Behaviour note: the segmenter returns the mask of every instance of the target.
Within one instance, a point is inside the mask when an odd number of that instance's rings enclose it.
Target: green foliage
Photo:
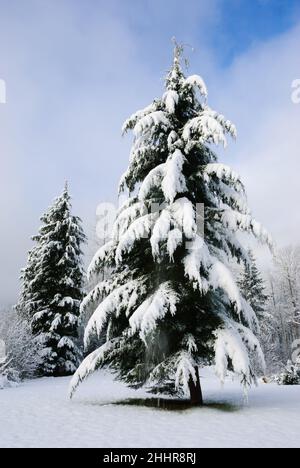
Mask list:
[[[33,334],[40,347],[41,364],[39,370],[40,375],[65,375],[72,374],[78,365],[80,352],[76,343],[78,336],[78,322],[80,302],[83,296],[83,276],[81,243],[85,241],[80,219],[71,214],[70,198],[67,185],[62,195],[56,199],[53,205],[41,219],[43,224],[38,235],[33,238],[36,244],[29,254],[28,265],[22,272],[23,286],[21,295],[17,308],[18,312],[30,322]]]

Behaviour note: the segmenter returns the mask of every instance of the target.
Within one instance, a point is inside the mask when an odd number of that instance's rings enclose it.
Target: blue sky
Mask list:
[[[257,42],[265,41],[272,37],[282,33],[289,29],[296,23],[300,13],[300,6],[299,1],[295,0],[240,0],[226,1],[222,2],[220,15],[221,19],[220,24],[220,30],[216,32],[214,31],[211,37],[212,43],[216,50],[219,59],[224,66],[228,66],[233,59],[238,55]]]
[[[140,53],[145,47],[150,49],[153,44],[153,35],[158,35],[160,46],[163,39],[167,45],[170,35],[175,35],[183,41],[189,43],[195,47],[204,46],[213,48],[216,59],[222,66],[227,66],[239,54],[255,43],[266,40],[287,30],[295,24],[300,14],[300,5],[298,0],[224,0],[216,2],[207,2],[202,0],[186,2],[165,0],[150,0],[146,1],[132,0],[123,2],[117,1],[112,2],[111,11],[125,18],[131,29],[141,39],[140,46]],[[185,28],[180,21],[186,20],[189,27]],[[202,19],[203,9],[207,12],[206,18]]]
[[[280,245],[299,240],[300,221],[296,202],[299,197],[295,175],[300,168],[297,156],[299,145],[298,127],[300,107],[292,104],[290,99],[292,79],[300,78],[300,5],[298,0],[115,0],[0,0],[0,78],[7,82],[7,104],[0,104],[0,205],[1,221],[0,244],[0,303],[15,301],[18,285],[18,272],[26,260],[26,252],[30,246],[30,236],[36,232],[41,214],[61,190],[65,179],[70,180],[74,209],[83,219],[87,234],[92,238],[96,206],[100,201],[115,201],[117,182],[127,163],[131,138],[121,139],[120,130],[123,120],[134,111],[146,105],[162,92],[163,78],[171,62],[172,49],[171,36],[186,44],[186,54],[190,62],[190,72],[202,75],[208,86],[211,105],[228,116],[237,125],[239,136],[237,143],[230,145],[226,153],[220,150],[220,158],[241,172],[247,184],[250,203],[256,216],[269,228]],[[287,211],[279,186],[286,188],[286,197],[292,200]],[[291,176],[288,167],[293,168]]]

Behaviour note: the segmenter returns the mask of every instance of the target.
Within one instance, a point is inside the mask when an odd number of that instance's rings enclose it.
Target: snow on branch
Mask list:
[[[58,348],[67,348],[71,350],[73,350],[75,347],[74,343],[69,337],[65,336],[63,336],[60,340],[57,345]]]
[[[226,228],[227,228],[234,232],[238,230],[249,232],[251,231],[257,239],[264,243],[268,245],[271,250],[274,248],[273,242],[271,237],[265,228],[258,222],[249,214],[240,213],[231,209],[225,209],[222,214],[221,219]]]
[[[238,287],[230,271],[223,263],[216,259],[212,266],[209,273],[209,281],[213,288],[215,289],[219,288],[223,290],[228,297],[231,303],[235,304],[236,311],[240,313],[242,308],[241,297]]]
[[[179,97],[176,91],[172,90],[168,90],[163,96],[163,101],[165,104],[167,112],[171,113],[169,114],[174,114],[179,100]]]
[[[195,239],[190,243],[187,254],[184,258],[183,262],[184,264],[185,274],[191,281],[195,282],[200,291],[203,293],[207,292],[208,288],[208,283],[206,279],[200,275],[200,271],[201,267],[205,270],[210,266],[212,261],[209,252],[207,245],[205,243],[203,238],[197,235],[196,235]]]
[[[168,158],[165,164],[165,173],[164,177],[162,181],[162,189],[167,202],[173,202],[177,194],[185,192],[187,189],[186,181],[184,176],[182,172],[183,166],[186,159],[180,150],[176,149],[172,155]]]
[[[258,319],[253,309],[249,303],[242,296],[241,298],[242,310],[242,314],[245,320],[248,324],[251,330],[255,331],[259,331],[259,327],[260,328]]]
[[[105,356],[114,348],[118,338],[112,340],[107,342],[99,348],[87,356],[82,362],[73,377],[70,383],[69,390],[69,397],[72,398],[77,388],[80,384],[83,381],[91,374],[96,370],[102,366],[105,360]]]
[[[173,130],[169,133],[167,140],[169,152],[174,152],[176,148],[177,149],[183,148],[184,145],[182,140],[179,137],[177,133]]]
[[[134,128],[138,120],[155,111],[157,106],[158,105],[154,102],[148,106],[143,109],[136,112],[129,117],[124,123],[122,127],[122,134],[124,134],[129,130]]]
[[[140,286],[140,282],[137,280],[133,280],[118,287],[105,298],[99,305],[90,319],[86,327],[84,335],[84,344],[87,348],[91,339],[95,334],[99,336],[110,315],[119,316],[121,312],[127,310],[131,295],[134,291],[134,290]]]
[[[142,201],[137,201],[126,207],[120,211],[114,223],[112,231],[112,238],[116,241],[124,234],[129,227],[131,223],[139,217],[147,214],[147,207]]]
[[[205,166],[203,173],[205,178],[208,182],[211,175],[215,176],[219,179],[222,180],[229,181],[235,184],[238,183],[242,189],[244,187],[243,186],[239,175],[228,166],[220,163],[210,163]]]
[[[174,259],[174,254],[177,248],[177,247],[181,245],[183,240],[182,231],[176,227],[176,228],[173,229],[169,231],[167,241],[167,249],[170,260],[173,261]]]
[[[139,200],[145,200],[152,189],[161,187],[167,202],[173,202],[173,201],[177,194],[185,192],[187,189],[185,178],[182,172],[183,165],[186,160],[180,149],[176,149],[173,154],[170,155],[165,163],[159,165],[150,171],[148,175],[145,178],[139,190]]]
[[[165,316],[169,311],[171,315],[175,315],[176,311],[176,305],[179,300],[178,294],[174,291],[170,282],[165,282],[160,285],[153,295],[147,298],[136,310],[130,318],[129,323],[133,333],[139,331],[141,339],[145,342],[146,335],[157,327],[157,322],[165,317]]]
[[[80,310],[81,314],[85,312],[89,306],[97,302],[101,298],[103,294],[107,294],[111,291],[112,285],[112,281],[108,280],[104,280],[99,283],[86,295],[82,301],[80,306]]]
[[[239,375],[240,375],[242,382],[251,383],[252,381],[250,362],[246,347],[243,342],[241,337],[237,331],[233,329],[220,329],[215,332],[216,337],[215,346],[215,356],[216,374],[224,384],[229,364],[228,359],[230,359],[232,363],[233,371]]]
[[[166,164],[164,163],[157,166],[149,172],[142,183],[140,188],[139,191],[139,199],[141,200],[145,200],[152,189],[160,186],[166,171]]]
[[[173,217],[177,224],[188,239],[193,239],[197,231],[196,216],[195,208],[189,199],[185,197],[181,197],[174,202],[170,205],[170,209]]]
[[[250,214],[250,212],[244,192],[241,193],[237,191],[235,187],[230,186],[226,184],[219,180],[218,185],[218,192],[220,192],[215,195],[222,200],[223,203],[234,209],[236,209],[240,212],[244,214]]]
[[[152,127],[158,127],[160,126],[166,129],[170,126],[170,122],[169,121],[166,113],[162,111],[156,111],[146,115],[137,121],[137,122],[133,130],[134,134],[136,137],[146,132]]]
[[[94,256],[88,268],[87,275],[89,279],[93,274],[97,273],[98,269],[105,263],[106,263],[110,256],[114,245],[113,241],[108,241],[106,244],[100,247]]]
[[[33,315],[32,321],[33,325],[34,323],[39,321],[49,314],[49,309],[44,309],[37,312]]]
[[[183,345],[186,347],[189,354],[192,355],[193,352],[197,352],[198,351],[198,347],[195,341],[195,340],[194,336],[190,333],[189,333],[183,337]]]
[[[227,141],[224,133],[229,133],[232,137],[236,137],[236,130],[234,125],[216,112],[206,106],[202,112],[196,117],[188,121],[183,130],[182,138],[189,144],[195,138],[201,143],[213,143],[217,145],[221,143],[225,148],[227,145]]]
[[[68,304],[72,309],[74,306],[74,304],[75,300],[71,297],[67,296],[60,300],[60,303],[59,301],[58,306],[63,308],[67,306]]]
[[[154,226],[150,240],[152,250],[152,254],[154,258],[159,258],[160,250],[160,243],[167,239],[171,228],[171,216],[169,211],[164,209],[160,214],[159,217]]]
[[[203,79],[198,75],[194,74],[196,75],[192,75],[186,78],[183,84],[183,86],[190,86],[194,88],[199,90],[201,95],[203,95],[206,99],[208,95],[207,87]]]
[[[232,321],[228,321],[228,328],[224,328],[218,329],[215,333],[216,339],[214,349],[215,347],[215,355],[216,373],[222,382],[224,382],[228,368],[230,358],[234,373],[239,375],[242,383],[246,386],[251,384],[255,379],[251,367],[250,359],[248,351],[255,352],[258,358],[258,362],[263,368],[265,365],[263,353],[257,339],[249,329]]]
[[[180,351],[176,363],[175,387],[178,390],[181,386],[186,395],[189,391],[189,382],[191,378],[196,385],[197,380],[195,368],[195,362],[190,353],[186,351]]]
[[[149,213],[137,219],[132,223],[124,234],[120,238],[119,243],[116,250],[115,259],[117,264],[121,262],[124,253],[130,251],[133,247],[136,241],[145,238],[149,238],[150,233],[155,221],[157,217],[157,213]]]
[[[60,328],[62,322],[62,318],[61,314],[56,314],[51,324],[50,331],[55,331],[59,328]]]

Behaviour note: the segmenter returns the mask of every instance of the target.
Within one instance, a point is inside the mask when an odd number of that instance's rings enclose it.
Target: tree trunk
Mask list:
[[[197,405],[202,406],[203,404],[203,399],[200,381],[199,370],[198,366],[195,367],[196,379],[196,384],[194,381],[192,377],[190,377],[189,384],[190,397],[190,401],[192,405]]]

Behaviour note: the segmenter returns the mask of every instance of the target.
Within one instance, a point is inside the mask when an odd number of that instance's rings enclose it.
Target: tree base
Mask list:
[[[203,406],[203,398],[201,386],[200,382],[199,369],[197,365],[195,368],[196,379],[196,383],[191,376],[189,381],[190,401],[191,405],[196,406]]]

